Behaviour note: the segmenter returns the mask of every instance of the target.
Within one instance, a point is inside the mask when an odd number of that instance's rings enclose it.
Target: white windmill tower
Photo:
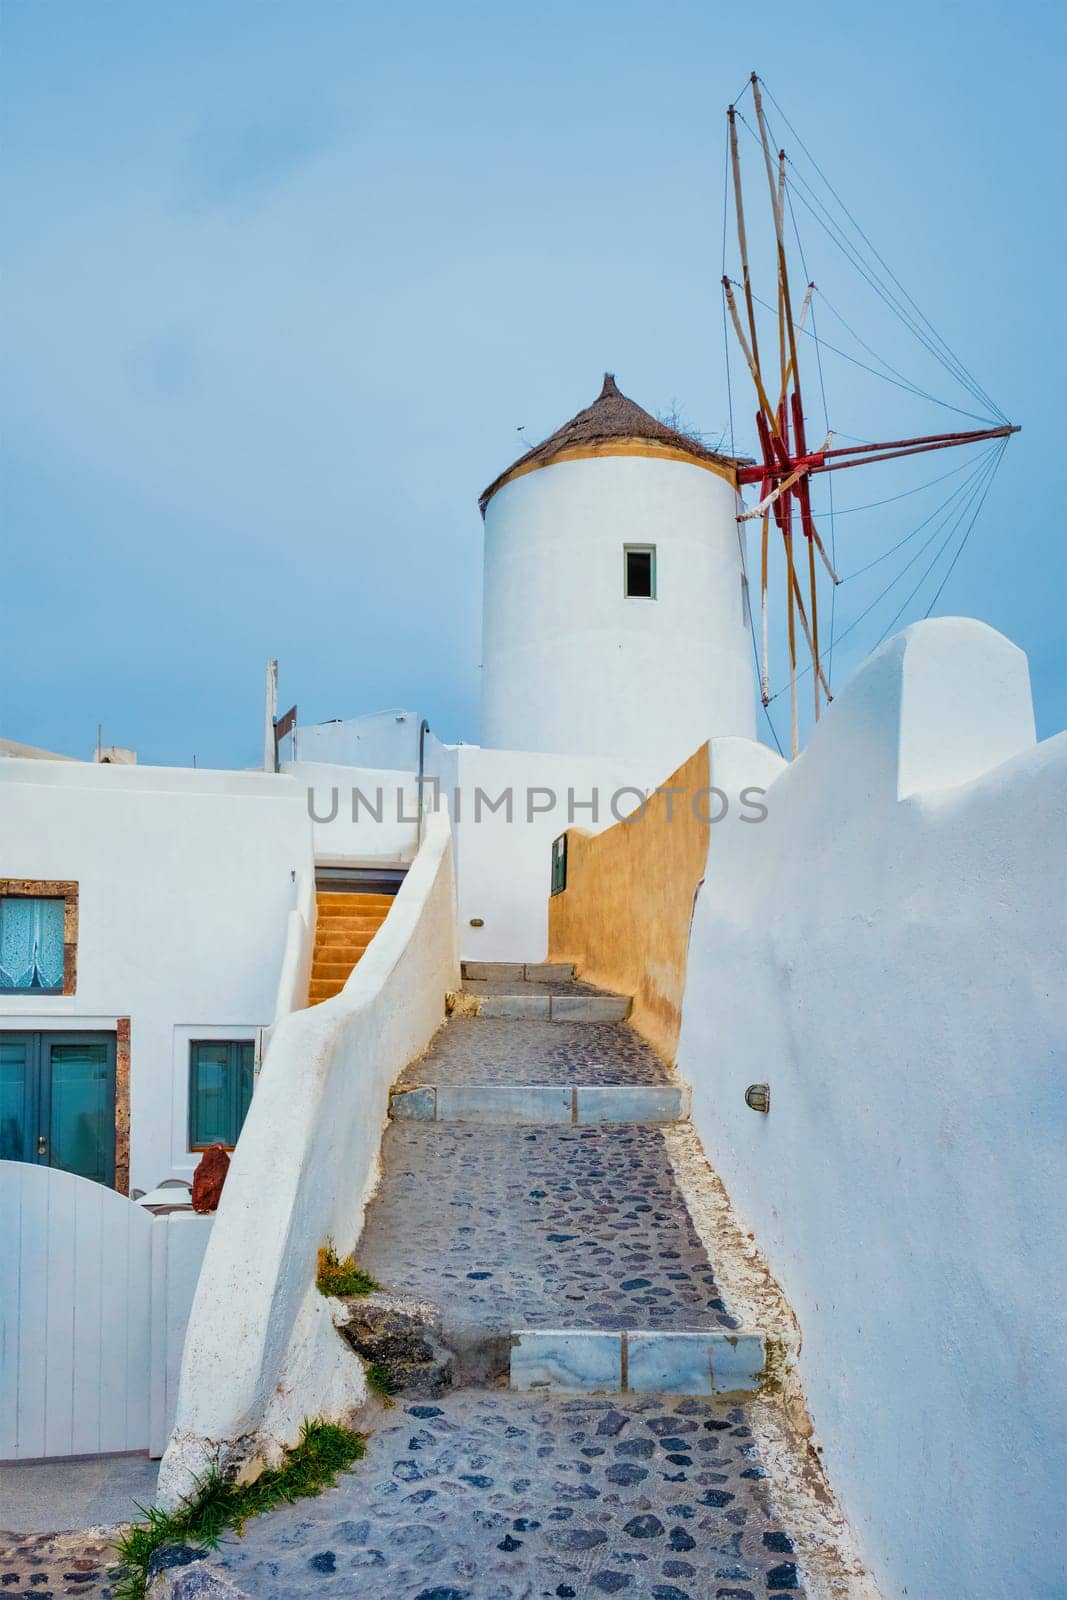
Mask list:
[[[710,735],[754,736],[755,693],[744,559],[738,524],[737,463],[657,420],[621,393],[609,373],[597,400],[511,466],[487,488],[480,501],[485,521],[482,741],[488,747],[630,758],[668,773]]]

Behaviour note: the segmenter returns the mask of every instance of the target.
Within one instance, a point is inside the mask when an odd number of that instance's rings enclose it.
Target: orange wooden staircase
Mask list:
[[[394,896],[387,894],[331,892],[321,890],[316,893],[317,909],[316,932],[308,1000],[311,1007],[339,993],[393,904]]]

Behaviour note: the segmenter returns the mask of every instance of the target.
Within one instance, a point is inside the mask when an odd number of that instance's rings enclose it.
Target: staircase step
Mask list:
[[[373,912],[386,915],[394,902],[394,896],[377,894],[320,892],[316,896],[317,913],[319,917],[349,916],[358,913]]]
[[[546,1125],[628,1123],[659,1126],[689,1119],[690,1088],[678,1084],[569,1086],[497,1084],[411,1084],[391,1091],[388,1115],[395,1120],[477,1123],[493,1125]]]
[[[659,1128],[618,1124],[509,1127],[406,1120],[388,1123],[381,1145],[382,1176],[355,1251],[358,1260],[389,1292],[432,1302],[440,1311],[446,1344],[450,1326],[506,1332],[535,1328],[698,1333],[736,1332],[741,1325],[722,1300],[709,1259],[680,1192],[663,1132]]]
[[[622,1022],[629,1016],[632,1003],[631,997],[606,994],[553,994],[542,991],[538,992],[503,994],[482,994],[465,989],[464,994],[474,1003],[474,1014],[480,1017],[525,1020],[547,1019],[572,1022]]]
[[[598,1392],[706,1396],[759,1391],[765,1374],[767,1356],[764,1335],[755,1331],[715,1332],[570,1329],[557,1330],[527,1329],[513,1332],[509,1376],[512,1389],[569,1393]]]
[[[314,1005],[339,993],[343,988],[347,978],[332,978],[328,979],[312,979],[309,985],[308,1004]]]
[[[472,961],[465,961],[461,964],[463,978],[476,981],[535,982],[569,981],[574,979],[574,964],[554,963],[499,963]]]
[[[678,1087],[678,1079],[647,1042],[629,1023],[569,1023],[544,1019],[521,1022],[455,1014],[438,1033],[428,1053],[405,1067],[397,1085],[558,1085],[570,1089],[574,1084],[603,1087],[622,1085]]]
[[[324,949],[353,948],[365,949],[379,929],[375,926],[340,929],[319,929],[314,946],[315,955]]]
[[[358,956],[352,959],[332,961],[315,961],[312,966],[311,981],[328,980],[339,978],[344,982],[352,971],[358,960]]]
[[[352,932],[375,931],[384,923],[386,916],[368,913],[342,917],[331,917],[322,919],[317,923],[316,932],[318,937],[332,937]]]

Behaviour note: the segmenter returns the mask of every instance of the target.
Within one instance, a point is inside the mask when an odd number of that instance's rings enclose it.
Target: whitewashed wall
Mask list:
[[[419,714],[409,710],[397,709],[317,724],[299,725],[296,730],[295,751],[292,735],[282,741],[282,753],[286,759],[313,764],[321,763],[384,769],[414,770],[417,766]]]
[[[727,480],[694,464],[635,456],[607,456],[553,464],[509,481],[488,503],[485,522],[482,743],[495,748],[609,757],[670,773],[711,734],[754,737],[755,705],[750,635],[743,599],[736,493]],[[657,599],[625,596],[623,551],[626,544],[657,545]]]
[[[430,771],[439,778],[442,796],[453,816],[458,892],[460,952],[464,959],[495,961],[541,961],[547,952],[552,840],[573,824],[599,831],[636,809],[643,795],[670,774],[651,761],[572,756],[435,744],[428,758]],[[511,816],[505,803],[495,810],[477,800],[479,790],[494,803],[511,794]],[[599,807],[596,819],[587,805],[595,796]],[[571,811],[571,790],[578,809]]]
[[[312,827],[316,861],[332,865],[405,865],[411,861],[417,846],[417,778],[412,770],[300,761],[283,763],[283,771],[301,786]]]
[[[315,1288],[316,1252],[329,1236],[343,1255],[354,1246],[376,1169],[390,1086],[406,1063],[425,1047],[444,1018],[445,993],[458,982],[453,864],[448,819],[444,814],[430,818],[421,849],[372,945],[338,996],[310,1009],[282,1018],[273,1032],[257,1090],[233,1159],[198,1286],[183,1356],[177,1423],[161,1467],[159,1501],[173,1507],[209,1465],[257,1457],[276,1460],[282,1446],[295,1444],[305,1417],[347,1418],[368,1396],[361,1364],[334,1330],[330,1304]]]
[[[167,1176],[189,1176],[198,1158],[187,1150],[188,1040],[199,1036],[251,1038],[272,1019],[290,911],[296,903],[298,874],[313,872],[311,833],[304,790],[292,779],[264,774],[9,760],[0,763],[0,876],[79,881],[78,982],[75,996],[0,996],[0,1028],[111,1029],[119,1016],[131,1016],[131,1186],[148,1189]]]
[[[886,1596],[997,1600],[1067,1592],[1059,1525],[1067,1471],[1063,1205],[1067,1119],[1067,1015],[1064,1000],[1067,736],[1035,746],[1025,657],[982,624],[951,619],[920,624],[885,644],[840,695],[802,755],[768,789],[766,823],[713,834],[693,925],[678,1066],[693,1085],[693,1116],[711,1159],[786,1290],[803,1329],[801,1372],[829,1474]],[[746,1109],[745,1086],[766,1079],[772,1090],[768,1117]]]
[[[148,1450],[160,1456],[177,1406],[177,1366],[196,1281],[213,1218],[189,1213],[157,1217],[98,1183],[43,1167],[3,1161],[0,1170],[0,1461]]]

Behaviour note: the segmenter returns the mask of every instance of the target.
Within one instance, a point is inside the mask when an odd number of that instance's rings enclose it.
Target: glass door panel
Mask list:
[[[30,1161],[35,1160],[36,1122],[33,1103],[36,1084],[35,1060],[35,1034],[15,1034],[0,1036],[0,1159]]]
[[[43,1037],[45,1061],[44,1073],[49,1100],[47,1159],[50,1165],[110,1185],[114,1176],[114,1042],[107,1038]]]
[[[41,1031],[9,1031],[0,1033],[0,1158],[53,1166],[110,1186],[114,1183],[115,1135],[115,1038],[114,1034]]]

